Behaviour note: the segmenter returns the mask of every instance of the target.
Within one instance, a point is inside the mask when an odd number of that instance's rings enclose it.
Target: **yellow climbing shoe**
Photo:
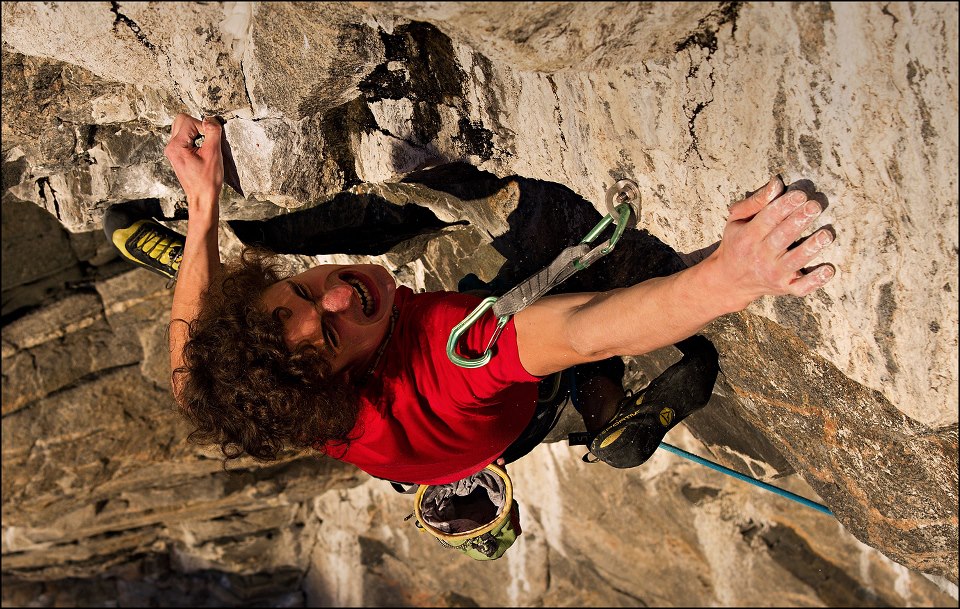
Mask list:
[[[616,413],[603,429],[589,441],[589,449],[595,459],[617,468],[629,468],[642,464],[655,452],[666,433],[691,414],[703,408],[709,400],[719,371],[718,352],[705,337],[697,335],[682,341],[676,345],[684,354],[683,358],[666,370],[637,395],[629,395],[621,400]],[[589,455],[585,455],[584,460],[590,463]]]
[[[176,279],[183,253],[185,237],[150,218],[137,217],[127,209],[114,205],[105,211],[103,223],[106,236],[124,258],[135,264],[168,278],[172,281]]]

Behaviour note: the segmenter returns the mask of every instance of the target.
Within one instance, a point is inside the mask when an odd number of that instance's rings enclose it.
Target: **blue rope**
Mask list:
[[[720,472],[731,476],[805,505],[830,516],[836,517],[831,510],[825,506],[788,491],[761,481],[686,451],[662,441],[659,446],[668,451]],[[579,400],[579,395],[576,380],[576,373],[572,372],[569,376],[569,383],[572,400]]]
[[[764,489],[788,498],[826,514],[831,516],[835,516],[827,507],[796,494],[745,475],[741,473],[703,458],[664,442],[660,442],[660,447],[668,451],[693,461],[757,486]]]

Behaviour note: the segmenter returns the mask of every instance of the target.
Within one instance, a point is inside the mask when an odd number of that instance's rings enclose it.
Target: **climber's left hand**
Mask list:
[[[224,180],[224,168],[221,147],[222,126],[216,118],[210,116],[202,121],[181,112],[174,120],[171,131],[171,138],[164,151],[172,166],[183,189],[190,207],[198,205],[211,205],[217,203]],[[195,145],[199,136],[203,136],[202,143],[199,147]]]

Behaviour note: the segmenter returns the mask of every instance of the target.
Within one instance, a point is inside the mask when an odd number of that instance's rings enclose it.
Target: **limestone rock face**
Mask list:
[[[937,605],[957,602],[957,250],[957,5],[948,4],[773,3],[115,3],[4,3],[2,7],[3,301],[3,603],[88,604],[121,597],[127,604],[170,603],[541,605]],[[101,235],[99,221],[106,205],[136,199],[181,232],[186,229],[182,192],[162,150],[179,111],[223,116],[230,155],[221,207],[222,255],[235,256],[244,243],[262,242],[285,254],[295,271],[320,262],[378,262],[414,289],[454,289],[467,272],[510,288],[580,238],[605,214],[604,193],[618,178],[632,178],[641,187],[642,213],[612,254],[574,278],[565,289],[606,289],[677,271],[720,237],[728,206],[778,173],[792,186],[819,193],[838,238],[823,257],[839,269],[838,278],[807,299],[766,298],[703,329],[720,353],[722,372],[708,407],[667,440],[827,504],[837,520],[659,451],[647,465],[627,472],[583,464],[576,448],[546,443],[512,467],[526,532],[503,560],[480,567],[445,551],[404,521],[412,501],[351,467],[308,455],[290,455],[268,467],[248,461],[222,472],[215,452],[185,442],[188,431],[171,410],[165,331],[171,296],[162,279],[124,265]],[[639,389],[678,356],[672,348],[627,360],[630,385]]]

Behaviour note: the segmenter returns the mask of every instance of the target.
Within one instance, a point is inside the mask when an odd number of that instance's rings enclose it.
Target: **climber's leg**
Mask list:
[[[587,438],[591,453],[599,460],[618,468],[634,467],[646,461],[658,447],[665,435],[681,421],[706,405],[710,398],[719,369],[718,355],[712,344],[704,337],[697,335],[680,342],[676,346],[684,354],[682,359],[668,368],[637,395],[622,396],[616,406],[614,415],[595,433],[591,433],[589,425]],[[608,388],[607,392],[598,391],[594,397],[603,396],[603,405],[592,405],[602,413],[609,411],[610,387],[602,382],[598,386]],[[581,406],[584,419],[587,423],[590,406]],[[592,419],[590,425],[595,425],[596,421]]]

